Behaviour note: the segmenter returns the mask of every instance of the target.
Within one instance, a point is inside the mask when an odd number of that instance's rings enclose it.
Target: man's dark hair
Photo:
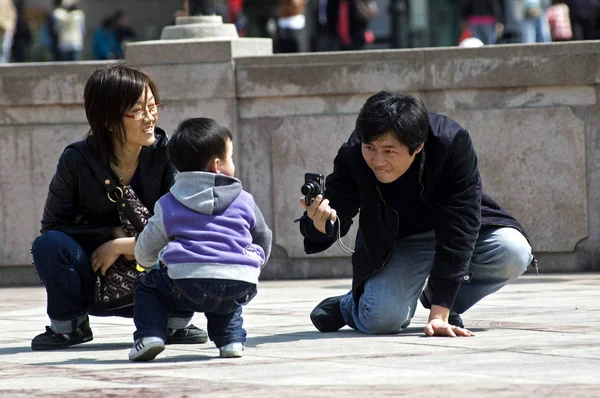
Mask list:
[[[409,94],[385,91],[381,91],[367,99],[360,111],[357,119],[355,129],[358,139],[363,143],[370,143],[390,132],[404,145],[408,148],[411,156],[427,138],[429,124],[428,117],[428,111],[420,99]]]
[[[154,96],[156,102],[159,102],[158,90],[155,83],[147,73],[136,67],[123,64],[116,64],[96,70],[88,80],[84,90],[84,102],[87,119],[90,126],[88,136],[92,137],[95,146],[104,161],[119,164],[115,150],[117,144],[124,145],[126,140],[123,116],[138,100],[147,86]],[[151,96],[147,91],[146,95]]]
[[[229,129],[221,125],[214,120],[209,118],[190,118],[181,122],[172,136],[169,140],[167,148],[167,153],[170,160],[173,165],[179,172],[200,171],[205,171],[212,160],[216,158],[225,158],[226,154],[228,140],[232,140],[232,135]]]

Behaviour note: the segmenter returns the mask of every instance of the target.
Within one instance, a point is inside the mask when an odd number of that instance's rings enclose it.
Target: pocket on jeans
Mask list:
[[[172,281],[175,288],[178,292],[191,302],[195,304],[202,304],[206,300],[208,295],[206,291],[206,286],[192,279],[173,279]]]
[[[252,285],[244,292],[243,292],[234,300],[237,305],[243,306],[250,302],[256,295],[257,293],[257,287],[256,285]]]

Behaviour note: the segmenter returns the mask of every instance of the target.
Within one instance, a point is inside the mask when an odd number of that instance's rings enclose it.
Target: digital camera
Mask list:
[[[304,196],[306,205],[309,206],[317,195],[324,194],[325,184],[325,178],[323,174],[307,173],[305,175],[305,181],[301,188],[301,192]]]

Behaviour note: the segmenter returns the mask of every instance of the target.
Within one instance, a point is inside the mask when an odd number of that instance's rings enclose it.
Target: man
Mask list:
[[[354,217],[360,209],[359,226],[352,258],[353,272],[352,290],[346,295],[325,299],[311,312],[311,321],[320,332],[333,332],[346,325],[364,333],[373,334],[395,333],[408,326],[414,314],[419,296],[423,305],[430,310],[429,319],[424,331],[426,335],[457,336],[473,336],[472,332],[464,328],[460,315],[484,297],[496,291],[522,274],[533,260],[531,248],[520,224],[482,191],[476,155],[468,132],[447,116],[429,113],[420,99],[405,94],[382,91],[368,99],[360,111],[354,133],[340,149],[334,161],[334,172],[326,178],[325,198],[320,195],[307,207],[303,197],[300,202],[306,211],[300,222],[306,253],[325,251],[338,237],[347,234]]]

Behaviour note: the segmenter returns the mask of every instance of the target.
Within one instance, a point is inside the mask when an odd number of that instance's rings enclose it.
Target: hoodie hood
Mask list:
[[[220,213],[226,209],[238,196],[242,190],[242,184],[237,178],[215,173],[205,172],[183,172],[175,175],[175,182],[170,191],[175,198],[186,207],[198,212],[211,215]]]

